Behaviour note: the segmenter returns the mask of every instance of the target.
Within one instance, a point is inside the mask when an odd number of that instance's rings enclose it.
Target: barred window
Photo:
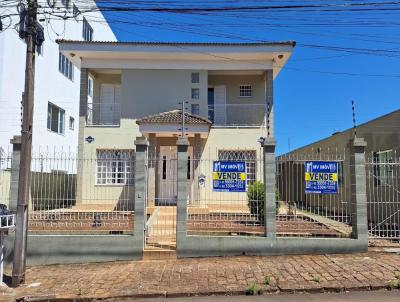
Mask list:
[[[219,150],[218,155],[219,160],[222,161],[244,161],[246,165],[246,177],[247,185],[254,183],[256,180],[256,151],[254,150]]]
[[[134,160],[135,158],[133,150],[97,150],[97,165],[96,184],[125,184],[130,185],[134,183]]]
[[[392,184],[394,179],[393,174],[393,150],[385,150],[387,151],[373,152],[374,160],[374,180],[375,186],[379,186],[390,185]]]
[[[191,83],[195,84],[200,83],[200,76],[199,72],[194,72],[192,73],[191,74]]]
[[[84,40],[87,41],[92,41],[93,39],[93,29],[90,25],[88,21],[84,18],[83,19],[83,24],[82,35]]]
[[[191,113],[195,115],[199,115],[200,111],[200,109],[199,104],[191,104]]]
[[[251,85],[245,84],[247,85],[240,85],[239,88],[239,96],[242,97],[252,97],[253,93],[252,89],[252,85]]]
[[[192,88],[191,91],[191,98],[194,99],[199,99],[200,97],[200,89],[198,88]]]

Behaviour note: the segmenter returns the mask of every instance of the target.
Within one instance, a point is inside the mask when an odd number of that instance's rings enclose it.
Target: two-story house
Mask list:
[[[67,57],[60,53],[56,40],[60,37],[82,41],[101,40],[115,41],[116,37],[100,11],[94,9],[90,12],[86,12],[88,7],[96,7],[96,2],[92,0],[85,1],[69,0],[54,1],[56,6],[52,10],[47,3],[41,3],[37,26],[43,30],[45,39],[44,44],[36,49],[35,98],[33,121],[33,150],[36,157],[39,150],[44,153],[64,150],[72,152],[76,151],[78,140],[79,94],[80,88],[80,72]],[[26,43],[19,35],[19,16],[17,10],[18,0],[6,6],[0,6],[0,16],[12,15],[10,18],[2,18],[4,30],[0,32],[0,119],[1,123],[0,134],[0,157],[11,150],[10,139],[21,133],[21,104],[24,88]],[[53,11],[58,15],[69,17],[64,20],[48,14]],[[92,92],[90,88],[88,92],[90,99]]]
[[[273,91],[273,82],[289,58],[295,45],[295,42],[241,43],[92,42],[58,40],[61,54],[73,63],[81,72],[80,116],[79,121],[79,153],[82,158],[97,158],[93,163],[78,166],[78,178],[77,203],[94,202],[101,203],[105,200],[118,202],[123,190],[132,183],[133,167],[123,159],[134,158],[136,137],[146,136],[150,143],[148,168],[149,184],[148,204],[161,202],[173,204],[176,200],[176,162],[172,161],[176,153],[176,140],[182,133],[182,101],[185,107],[184,134],[189,138],[188,179],[193,200],[200,200],[202,195],[211,194],[210,183],[212,179],[211,170],[199,170],[195,160],[223,160],[236,159],[246,162],[247,176],[256,173],[255,160],[262,157],[259,137],[274,136],[273,117],[274,108]],[[93,99],[88,98],[88,78],[93,78]],[[202,194],[198,184],[199,175],[206,179]],[[258,176],[252,175],[253,181]]]

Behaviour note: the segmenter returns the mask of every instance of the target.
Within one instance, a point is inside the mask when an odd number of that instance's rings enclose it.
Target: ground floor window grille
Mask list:
[[[256,151],[254,150],[219,150],[218,155],[219,160],[222,161],[244,161],[246,165],[246,181],[247,185],[254,183],[256,180]]]
[[[130,150],[97,150],[97,180],[96,184],[133,184],[134,180],[134,151]]]
[[[374,179],[375,186],[380,186],[391,185],[391,183],[393,179],[393,154],[392,150],[385,150],[387,151],[375,152],[374,153],[374,159],[375,167],[374,171],[375,181]]]

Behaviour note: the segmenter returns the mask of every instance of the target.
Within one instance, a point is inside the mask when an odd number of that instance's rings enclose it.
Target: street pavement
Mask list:
[[[119,262],[54,265],[31,267],[27,268],[26,283],[15,290],[16,298],[27,296],[40,297],[44,301],[49,298],[80,299],[108,299],[145,298],[220,295],[244,295],[246,289],[254,283],[265,294],[271,293],[314,292],[329,292],[384,289],[390,285],[398,288],[400,279],[400,253],[370,252],[360,254],[272,256],[268,257],[255,256],[221,257]],[[400,295],[400,291],[394,290]]]
[[[392,291],[382,290],[380,291],[368,292],[364,291],[358,292],[331,293],[311,294],[303,294],[299,293],[295,294],[279,294],[281,295],[274,294],[259,296],[235,296],[231,297],[223,296],[199,297],[171,298],[167,300],[163,298],[156,299],[120,300],[124,302],[132,301],[139,302],[218,302],[321,302],[319,301],[328,302],[400,302],[400,291]]]

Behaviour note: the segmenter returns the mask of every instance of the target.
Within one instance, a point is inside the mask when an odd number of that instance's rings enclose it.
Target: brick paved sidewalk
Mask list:
[[[386,288],[391,280],[397,280],[400,269],[400,254],[370,252],[365,254],[345,255],[280,256],[268,257],[252,257],[248,256],[219,258],[187,259],[129,262],[100,263],[77,265],[59,265],[32,267],[28,268],[26,284],[15,290],[16,297],[26,296],[64,298],[144,297],[219,294],[244,294],[246,288],[249,284],[256,283],[264,292],[317,291],[327,290],[331,291]],[[270,279],[270,284],[265,286],[264,281],[266,274]]]

